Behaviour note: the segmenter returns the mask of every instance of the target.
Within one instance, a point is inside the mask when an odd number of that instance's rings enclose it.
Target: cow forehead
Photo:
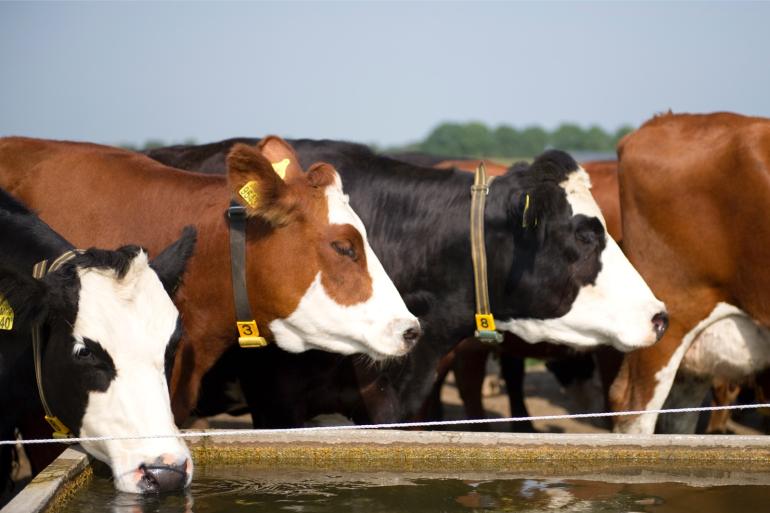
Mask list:
[[[590,217],[598,217],[606,229],[606,223],[599,207],[591,193],[591,183],[589,175],[582,167],[578,167],[577,169],[569,173],[566,179],[559,184],[565,192],[567,200],[571,207],[574,215],[581,214]]]
[[[77,313],[73,327],[73,337],[77,340],[88,338],[98,342],[115,360],[118,367],[121,355],[125,355],[162,360],[167,343],[175,328],[178,312],[155,272],[150,267],[145,252],[140,252],[132,261],[127,272],[122,278],[118,278],[114,270],[102,268],[77,268],[80,285]]]
[[[328,207],[328,218],[329,224],[349,224],[356,228],[361,234],[362,238],[366,239],[366,231],[362,221],[350,205],[348,195],[344,194],[339,176],[335,173],[335,182],[326,187],[325,191]]]

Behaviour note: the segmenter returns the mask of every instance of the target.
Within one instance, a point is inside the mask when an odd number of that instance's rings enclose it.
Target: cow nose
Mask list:
[[[186,486],[188,477],[187,470],[189,465],[186,459],[182,464],[154,464],[150,465],[142,464],[139,468],[142,474],[138,484],[138,487],[142,493],[158,493],[178,490],[182,490]]]
[[[660,340],[668,327],[669,322],[669,318],[666,312],[659,312],[653,316],[652,321],[654,330],[656,334],[656,341]]]
[[[405,344],[409,348],[413,347],[419,339],[421,335],[421,330],[418,324],[418,326],[410,328],[403,332],[402,336]]]

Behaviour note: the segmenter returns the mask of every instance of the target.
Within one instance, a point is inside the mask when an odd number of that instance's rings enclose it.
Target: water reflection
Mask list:
[[[160,495],[141,495],[116,492],[110,497],[105,497],[105,502],[92,502],[93,506],[92,511],[108,511],[112,513],[154,513],[158,512],[177,513],[192,513],[194,501],[192,491],[188,489],[183,492],[172,493]],[[110,495],[105,492],[105,496]],[[84,509],[80,511],[88,511]]]

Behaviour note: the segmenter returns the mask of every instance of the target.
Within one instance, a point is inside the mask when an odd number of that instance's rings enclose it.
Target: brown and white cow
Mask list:
[[[304,173],[292,148],[278,137],[266,137],[255,147],[237,144],[228,155],[228,176],[203,175],[175,170],[133,152],[92,144],[19,138],[0,139],[0,184],[40,213],[40,217],[78,246],[94,245],[113,246],[132,240],[157,253],[186,225],[193,224],[198,230],[198,248],[188,267],[188,274],[177,298],[186,333],[180,345],[171,380],[172,406],[177,422],[184,421],[195,404],[202,376],[236,339],[226,210],[233,197],[247,207],[246,272],[251,309],[260,331],[290,353],[318,349],[344,354],[365,353],[377,360],[405,354],[413,346],[420,331],[417,319],[410,313],[367,242],[365,227],[347,202],[338,173],[328,164],[315,164]],[[246,187],[250,188],[252,195],[238,194]]]
[[[698,406],[715,375],[737,380],[770,365],[770,222],[766,211],[770,202],[770,119],[750,117],[729,113],[706,114],[668,114],[655,117],[621,141],[618,147],[624,252],[670,310],[670,328],[658,344],[626,355],[609,395],[614,410],[657,409],[666,406]],[[653,433],[658,415],[647,414],[636,417],[620,417],[615,430],[632,433]],[[692,431],[695,420],[681,415],[661,416],[664,431]]]

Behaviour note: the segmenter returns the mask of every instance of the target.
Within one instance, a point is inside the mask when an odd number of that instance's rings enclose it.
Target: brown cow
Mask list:
[[[377,359],[404,354],[414,345],[420,325],[407,308],[367,242],[363,224],[347,203],[338,174],[329,164],[315,164],[304,173],[291,147],[278,137],[266,137],[256,148],[237,144],[228,155],[228,177],[204,175],[175,170],[133,152],[91,144],[16,138],[0,139],[0,184],[39,212],[40,217],[78,246],[114,246],[128,240],[139,243],[156,253],[186,225],[194,224],[198,231],[198,247],[177,301],[184,323],[185,332],[172,375],[172,406],[177,422],[183,422],[195,404],[201,377],[237,338],[230,264],[226,211],[233,197],[247,208],[247,279],[251,309],[260,331],[286,351],[297,352],[315,348],[346,354],[361,352]]]
[[[770,223],[766,222],[770,193],[770,120],[727,113],[658,115],[618,144],[624,249],[628,257],[671,310],[670,329],[657,345],[627,354],[610,392],[613,410],[657,409],[666,406],[699,405],[715,374],[735,379],[747,376],[770,364],[770,263]],[[654,413],[617,419],[616,431],[652,434],[658,419]],[[681,415],[661,417],[663,431],[685,432],[694,429],[694,418]]]
[[[474,172],[481,162],[484,162],[486,170],[488,176],[500,176],[506,173],[508,169],[508,167],[504,165],[487,159],[467,160],[461,160],[443,160],[432,166],[437,169],[458,169],[470,172]]]

